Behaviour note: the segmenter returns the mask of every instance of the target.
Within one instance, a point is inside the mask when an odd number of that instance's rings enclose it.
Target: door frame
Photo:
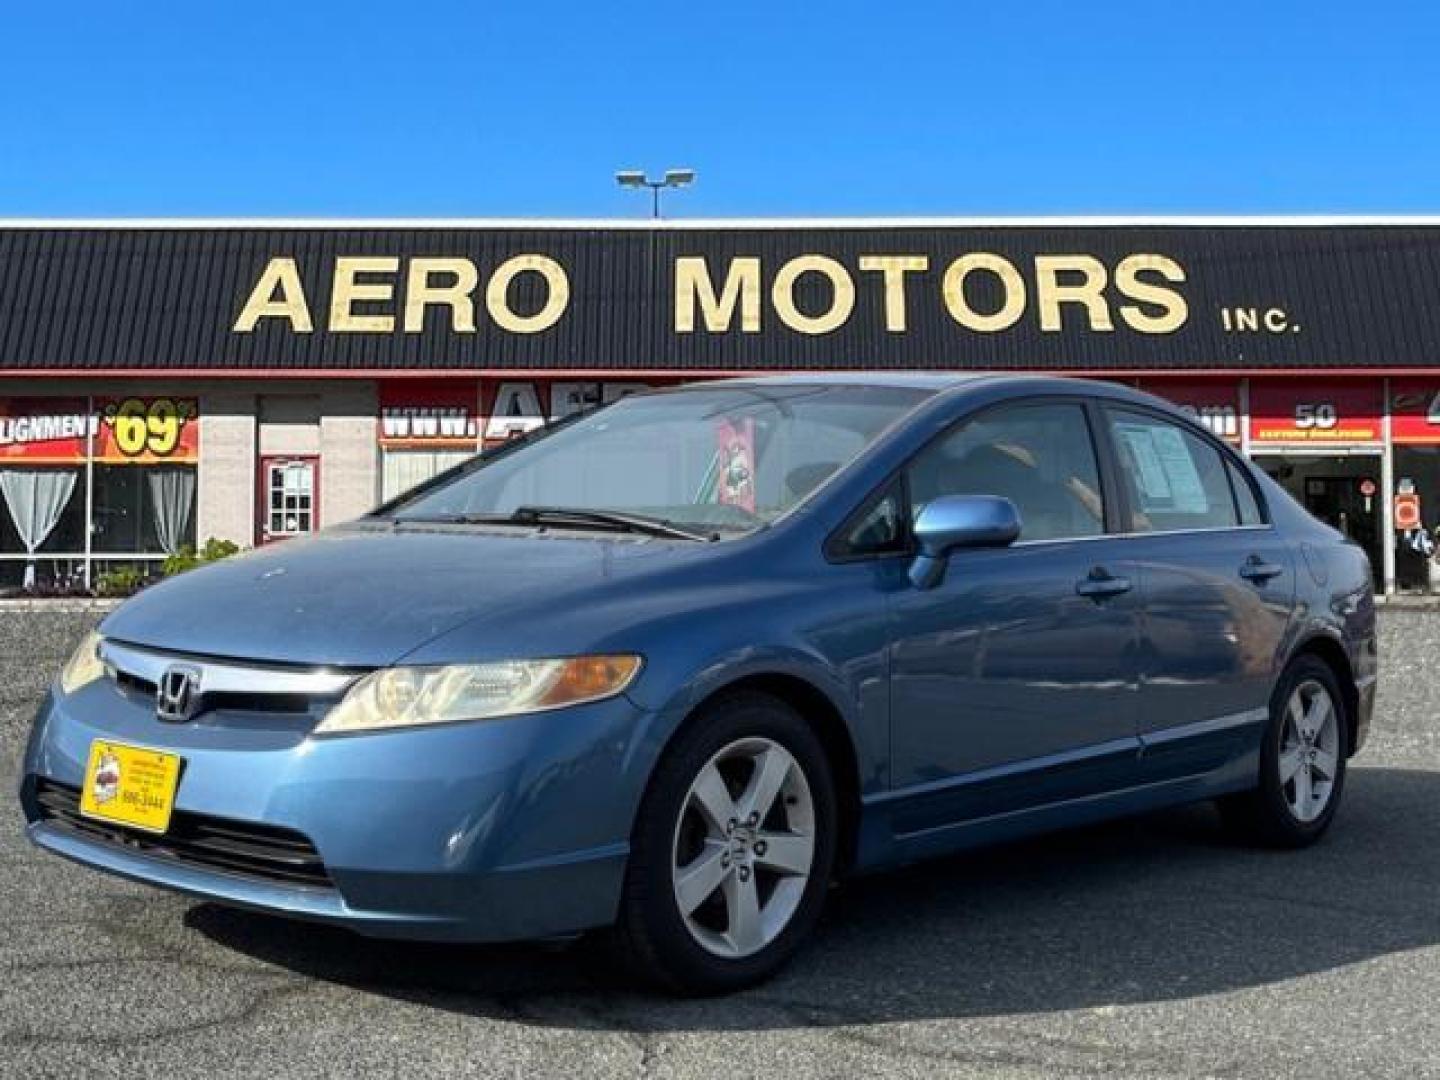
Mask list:
[[[321,463],[319,454],[270,454],[259,456],[257,460],[255,491],[255,503],[256,509],[254,535],[256,547],[297,536],[310,535],[321,528],[320,508],[321,504]],[[311,466],[312,477],[310,530],[306,533],[284,534],[273,537],[268,530],[269,511],[267,486],[269,470],[276,464],[305,463]]]

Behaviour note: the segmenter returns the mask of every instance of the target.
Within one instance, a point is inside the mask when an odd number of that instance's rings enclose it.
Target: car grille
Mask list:
[[[34,791],[40,819],[67,832],[132,852],[273,883],[326,888],[334,887],[317,850],[304,835],[281,827],[253,824],[175,810],[167,833],[158,835],[82,816],[79,810],[79,790],[42,778]]]

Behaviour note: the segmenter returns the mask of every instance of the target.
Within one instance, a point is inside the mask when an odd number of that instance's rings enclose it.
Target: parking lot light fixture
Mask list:
[[[652,195],[652,218],[660,218],[660,194],[663,189],[689,186],[695,182],[696,174],[693,169],[667,169],[660,180],[652,180],[641,170],[622,170],[616,172],[615,179],[620,186],[630,188],[648,188]]]

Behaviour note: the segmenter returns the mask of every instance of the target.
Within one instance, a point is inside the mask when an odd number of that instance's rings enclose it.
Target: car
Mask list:
[[[561,939],[600,929],[644,977],[680,994],[728,992],[771,976],[810,935],[835,880],[1003,840],[1193,801],[1214,800],[1236,833],[1273,846],[1307,846],[1329,829],[1373,712],[1378,662],[1371,571],[1363,551],[1311,517],[1230,445],[1161,400],[1117,384],[1037,376],[854,373],[724,380],[633,395],[482,454],[351,523],[192,571],[146,589],[111,612],[62,669],[41,706],[24,756],[21,796],[29,838],[40,847],[101,870],[227,904],[341,925],[366,935],[450,941]]]

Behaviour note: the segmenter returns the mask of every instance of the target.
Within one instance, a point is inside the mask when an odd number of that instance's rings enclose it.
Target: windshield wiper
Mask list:
[[[518,525],[525,526],[528,522],[518,521],[507,515],[455,513],[418,516],[400,515],[391,515],[382,519],[390,521],[394,525],[415,524]]]
[[[539,506],[521,506],[509,514],[481,513],[461,513],[420,516],[395,515],[389,519],[395,525],[418,524],[496,525],[501,526],[532,527],[545,524],[598,527],[610,530],[632,532],[661,537],[706,542],[718,540],[720,535],[714,531],[707,533],[690,529],[659,519],[638,515],[582,508]]]
[[[656,518],[619,512],[567,507],[543,506],[520,506],[508,518],[511,523],[530,524],[587,524],[661,537],[683,539],[701,542],[711,542],[719,539],[718,532],[705,533]]]

